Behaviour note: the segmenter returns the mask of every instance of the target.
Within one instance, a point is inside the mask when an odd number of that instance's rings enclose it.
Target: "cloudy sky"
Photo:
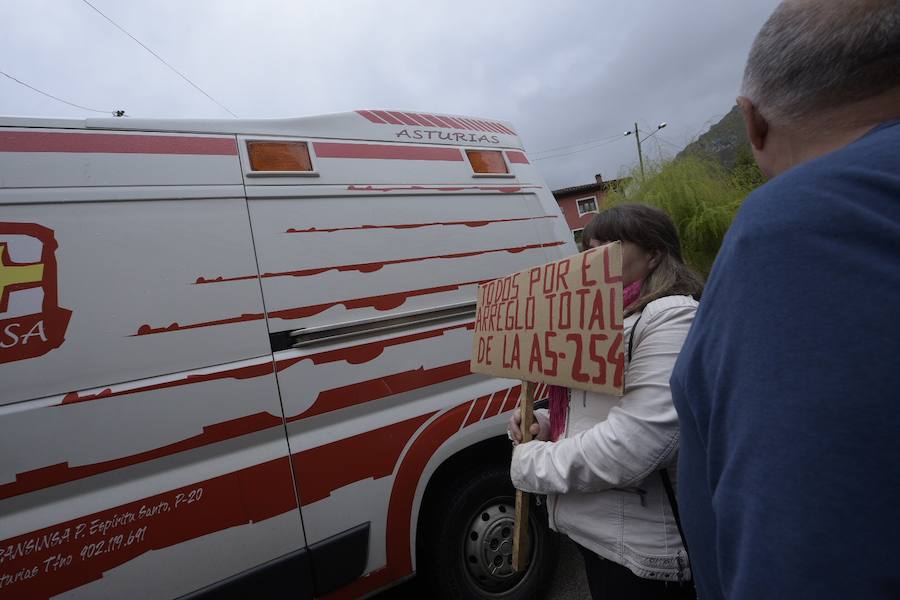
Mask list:
[[[241,117],[287,117],[369,108],[393,108],[494,118],[512,122],[552,188],[591,183],[595,172],[610,180],[636,166],[637,156],[633,137],[621,136],[637,121],[645,136],[663,120],[669,125],[644,143],[647,158],[669,157],[731,109],[752,37],[776,5],[777,0],[558,0],[548,1],[399,0],[89,0],[96,7],[196,83],[219,102]],[[229,118],[229,114],[175,74],[81,0],[0,0],[0,70],[33,86],[82,106],[102,110],[125,109],[130,116]],[[85,117],[101,115],[50,100],[0,75],[0,115]]]

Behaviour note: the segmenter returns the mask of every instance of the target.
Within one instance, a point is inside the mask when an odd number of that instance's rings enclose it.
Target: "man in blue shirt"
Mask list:
[[[758,164],[771,180],[748,197],[726,237],[670,383],[681,423],[678,498],[697,587],[701,599],[900,598],[900,571],[893,552],[900,547],[900,3],[896,0],[788,0],[779,6],[757,36],[749,56],[739,103]]]

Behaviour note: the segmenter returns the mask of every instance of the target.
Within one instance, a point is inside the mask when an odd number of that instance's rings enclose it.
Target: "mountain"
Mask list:
[[[750,147],[742,117],[739,109],[736,104],[719,122],[711,126],[709,130],[687,146],[676,156],[676,160],[686,156],[694,156],[702,158],[710,158],[720,163],[727,169],[733,168],[739,157],[750,153]]]

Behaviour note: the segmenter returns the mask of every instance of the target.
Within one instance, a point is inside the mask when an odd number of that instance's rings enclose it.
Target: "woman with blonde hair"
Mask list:
[[[510,436],[516,444],[512,458],[511,479],[518,490],[547,495],[550,526],[573,540],[583,555],[592,599],[695,598],[686,548],[681,537],[673,486],[679,435],[678,421],[669,386],[670,375],[695,313],[703,286],[701,280],[683,261],[677,231],[670,217],[662,209],[629,203],[603,211],[584,229],[584,247],[593,247],[617,240],[622,243],[624,300],[625,386],[623,397],[558,387],[551,388],[550,410],[538,410],[531,429],[536,440],[522,445],[518,410],[510,419]]]

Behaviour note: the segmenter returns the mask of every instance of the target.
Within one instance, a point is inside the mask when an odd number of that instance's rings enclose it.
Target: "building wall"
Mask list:
[[[557,198],[559,204],[570,230],[575,230],[582,229],[597,213],[591,212],[579,216],[576,201],[591,196],[596,199],[598,210],[602,205],[602,199],[603,195],[600,191],[593,193],[585,193]]]

